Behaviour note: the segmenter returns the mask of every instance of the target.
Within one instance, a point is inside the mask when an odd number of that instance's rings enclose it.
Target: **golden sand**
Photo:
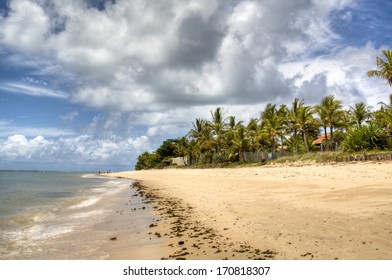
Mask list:
[[[162,240],[159,251],[154,253],[154,258],[185,259],[352,259],[392,259],[392,162],[368,163],[334,164],[323,165],[315,164],[282,165],[228,169],[171,169],[114,173],[109,176],[127,178],[140,181],[142,193],[156,205],[155,213],[162,218],[147,231]],[[115,258],[135,259],[135,255],[131,256],[126,251]]]

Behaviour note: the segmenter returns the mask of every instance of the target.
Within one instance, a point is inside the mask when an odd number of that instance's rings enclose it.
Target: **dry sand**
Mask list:
[[[149,234],[162,239],[160,250],[153,256],[157,259],[159,253],[162,258],[175,259],[335,259],[392,259],[392,162],[370,163],[361,163],[321,165],[316,164],[291,166],[283,165],[229,169],[173,169],[112,173],[111,176],[140,180],[139,190],[144,197],[155,205],[155,212],[162,218],[150,227]],[[117,258],[130,259],[136,258],[125,251]]]

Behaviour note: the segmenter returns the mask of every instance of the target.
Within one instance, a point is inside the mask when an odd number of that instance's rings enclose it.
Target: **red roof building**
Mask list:
[[[320,134],[317,139],[313,141],[313,144],[316,146],[322,146],[320,145],[324,142],[325,138],[325,134],[323,133],[324,134]],[[329,141],[331,137],[330,133],[327,133],[327,137]]]

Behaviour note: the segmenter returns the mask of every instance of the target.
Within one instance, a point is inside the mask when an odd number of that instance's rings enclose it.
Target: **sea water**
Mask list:
[[[107,197],[113,197],[117,194],[130,188],[130,180],[107,179],[93,175],[79,173],[53,172],[5,171],[0,171],[0,259],[99,259],[107,257],[97,249],[99,243],[108,238],[108,232],[91,230],[92,226],[103,221],[114,208],[108,203],[103,203]]]

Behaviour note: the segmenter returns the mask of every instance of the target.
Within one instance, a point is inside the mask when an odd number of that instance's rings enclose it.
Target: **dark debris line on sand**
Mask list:
[[[229,238],[219,234],[213,229],[205,226],[198,222],[191,222],[190,217],[194,214],[193,209],[190,205],[185,206],[178,200],[161,197],[152,191],[145,187],[139,182],[135,182],[133,185],[136,189],[138,194],[142,197],[144,203],[155,203],[154,209],[162,218],[158,223],[152,224],[148,227],[151,229],[155,228],[159,229],[159,222],[165,221],[170,224],[170,232],[151,232],[148,234],[153,234],[159,237],[163,236],[169,239],[173,239],[173,242],[168,245],[173,249],[173,253],[168,256],[162,257],[162,260],[208,259],[215,255],[212,259],[251,259],[258,260],[275,259],[277,253],[271,250],[262,251],[249,245],[244,242],[232,242]],[[194,253],[187,248],[190,247],[197,249],[198,253]]]

